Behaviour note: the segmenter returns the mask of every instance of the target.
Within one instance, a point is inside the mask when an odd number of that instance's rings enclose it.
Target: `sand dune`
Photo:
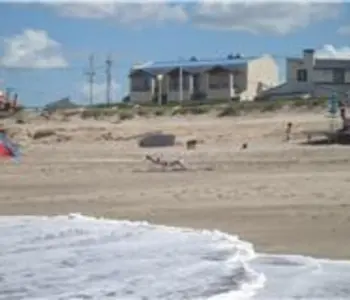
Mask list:
[[[329,122],[323,115],[307,113],[281,113],[256,116],[218,119],[210,116],[174,117],[161,117],[153,119],[135,119],[115,124],[110,121],[72,120],[68,122],[58,121],[33,121],[27,124],[9,126],[13,136],[23,147],[24,154],[21,164],[3,162],[0,177],[0,213],[4,215],[23,214],[58,214],[77,212],[92,215],[148,221],[165,224],[203,228],[214,228],[240,235],[243,239],[253,241],[259,251],[306,254],[324,257],[349,258],[350,238],[350,198],[347,194],[350,183],[350,162],[349,149],[345,146],[304,146],[299,143],[305,140],[302,130],[327,128]],[[146,153],[159,155],[166,159],[183,158],[192,172],[148,172],[152,167],[143,158]],[[137,142],[140,134],[157,131],[176,134],[178,143],[173,147],[145,149],[139,148]],[[204,140],[195,151],[187,151],[183,145],[189,137]],[[294,122],[292,141],[288,143],[284,142],[284,130],[287,122]],[[55,133],[42,138],[33,139],[32,132],[50,129]],[[248,150],[240,150],[242,143],[248,143]]]

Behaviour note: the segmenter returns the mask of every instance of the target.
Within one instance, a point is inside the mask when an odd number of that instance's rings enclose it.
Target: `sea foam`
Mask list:
[[[0,217],[0,300],[24,299],[28,300],[119,299],[149,299],[153,300],[162,299],[176,300],[185,299],[276,299],[350,299],[350,264],[346,262],[334,262],[299,256],[278,256],[255,254],[252,244],[242,241],[236,237],[217,231],[195,230],[152,225],[145,222],[134,222],[99,219],[73,214],[68,216],[46,217]]]

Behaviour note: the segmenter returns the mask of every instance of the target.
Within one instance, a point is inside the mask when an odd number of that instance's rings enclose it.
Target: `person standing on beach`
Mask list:
[[[285,140],[287,141],[290,141],[292,128],[292,123],[290,122],[287,123],[286,131],[285,134],[286,132],[286,136]]]

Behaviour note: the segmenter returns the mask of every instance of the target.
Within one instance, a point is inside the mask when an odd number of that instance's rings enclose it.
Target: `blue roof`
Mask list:
[[[154,62],[147,66],[148,69],[153,68],[159,68],[170,67],[174,68],[179,67],[193,67],[206,66],[210,67],[218,65],[227,66],[228,66],[247,63],[250,59],[239,58],[241,59],[222,59],[202,60],[194,61],[186,60],[158,62]]]
[[[192,73],[199,73],[217,66],[223,67],[228,69],[236,67],[245,64],[253,58],[234,58],[232,59],[223,59],[201,60],[194,61],[186,60],[171,61],[157,62],[152,62],[148,64],[141,66],[137,66],[131,69],[131,73],[140,70],[147,72],[153,75],[160,74],[164,74],[174,69],[181,67],[186,71]]]

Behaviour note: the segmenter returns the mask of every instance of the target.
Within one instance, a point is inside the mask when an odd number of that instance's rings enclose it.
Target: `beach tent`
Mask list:
[[[15,159],[19,157],[19,153],[18,146],[13,143],[8,137],[4,131],[0,131],[0,157],[5,158],[15,158]]]

